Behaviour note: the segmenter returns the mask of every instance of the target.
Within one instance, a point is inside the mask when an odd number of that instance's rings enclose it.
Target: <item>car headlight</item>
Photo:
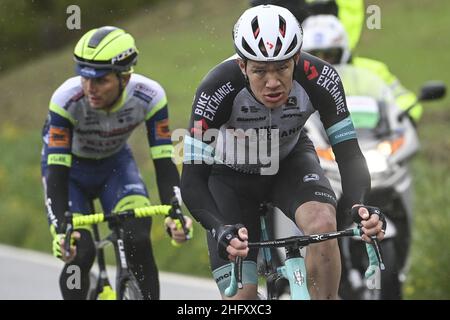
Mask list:
[[[387,170],[388,168],[387,157],[376,150],[369,150],[365,152],[364,153],[364,154],[368,168],[370,173],[379,173]]]

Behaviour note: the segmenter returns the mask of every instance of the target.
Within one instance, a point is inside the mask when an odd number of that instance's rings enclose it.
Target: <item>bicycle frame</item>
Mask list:
[[[101,300],[111,300],[116,299],[116,293],[112,289],[107,273],[105,259],[104,249],[108,244],[113,243],[107,238],[101,241],[100,235],[97,223],[92,226],[93,229],[94,241],[96,249],[96,253],[97,263],[99,271],[98,277],[94,278],[96,282],[94,291],[90,291],[88,294],[88,300],[95,300],[97,297]]]
[[[95,242],[97,254],[97,258],[99,269],[99,273],[96,287],[95,298],[98,296],[100,300],[123,299],[122,284],[129,280],[135,279],[129,267],[127,256],[124,244],[124,231],[120,222],[121,221],[110,221],[110,227],[111,233],[103,239],[101,240],[97,225],[93,225]],[[112,244],[114,248],[116,267],[116,284],[115,286],[117,294],[113,291],[108,278],[104,254],[104,249],[108,244]]]

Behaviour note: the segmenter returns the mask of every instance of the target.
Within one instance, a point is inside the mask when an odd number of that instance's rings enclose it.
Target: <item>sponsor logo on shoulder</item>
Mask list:
[[[290,97],[289,96],[286,104],[286,106],[297,106],[297,97],[293,96]]]
[[[170,136],[169,122],[167,118],[156,122],[156,136],[156,140],[163,140],[170,139],[171,134]]]
[[[336,202],[336,201],[335,197],[327,193],[323,192],[316,191],[314,194],[318,196],[319,196],[331,199],[332,200],[334,201],[332,202]]]
[[[141,83],[140,83],[136,85],[135,90],[145,94],[150,97],[153,98],[157,95],[157,91],[152,89],[152,88]]]
[[[62,127],[50,126],[48,136],[49,137],[48,142],[48,147],[51,148],[69,148],[70,146],[70,131],[68,128]]]
[[[312,80],[318,77],[318,75],[319,75],[315,66],[311,66],[311,62],[307,60],[305,60],[304,63],[304,69],[305,75],[306,75],[308,80]]]
[[[318,181],[319,179],[319,175],[318,175],[314,173],[310,173],[306,175],[303,178],[303,182]]]
[[[195,97],[196,100],[195,105],[194,114],[201,117],[208,119],[209,121],[213,121],[217,111],[222,102],[231,92],[235,91],[235,89],[231,83],[232,82],[228,82],[216,89],[212,94],[205,92],[201,92],[200,95]]]
[[[316,83],[325,89],[331,96],[336,106],[336,114],[338,115],[347,111],[344,97],[343,92],[339,87],[341,80],[337,72],[331,67],[324,65],[320,75]]]

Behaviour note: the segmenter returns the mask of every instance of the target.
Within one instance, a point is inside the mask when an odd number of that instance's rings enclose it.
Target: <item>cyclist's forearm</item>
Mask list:
[[[46,200],[47,213],[51,224],[54,225],[57,233],[64,232],[61,229],[62,225],[61,225],[64,220],[64,215],[68,208],[68,184],[70,167],[58,165],[49,165],[47,173]]]
[[[162,204],[170,204],[171,199],[174,195],[173,186],[180,186],[180,179],[179,174],[177,168],[170,158],[162,158],[160,159],[155,159],[154,163],[156,175],[156,179],[159,192],[160,198]]]
[[[206,229],[210,231],[216,230],[224,224],[223,220],[208,187],[208,183],[210,168],[210,166],[205,164],[184,164],[181,179],[181,191],[183,200],[193,217]]]
[[[359,147],[356,139],[352,139],[343,142],[333,147],[333,150],[336,156],[336,160],[338,164],[341,177],[341,181],[344,198],[344,203],[343,201],[344,208],[349,208],[355,204],[362,203],[366,194],[370,191],[371,183],[370,176],[365,159]]]

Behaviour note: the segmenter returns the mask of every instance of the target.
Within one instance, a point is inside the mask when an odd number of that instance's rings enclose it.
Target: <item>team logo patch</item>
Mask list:
[[[290,98],[289,96],[286,104],[288,106],[297,106],[297,98],[294,96],[291,96]]]
[[[305,175],[303,178],[303,182],[317,181],[319,180],[319,176],[318,175],[314,173],[312,173]]]
[[[209,129],[209,127],[204,118],[203,119],[194,121],[193,126],[191,129],[191,134],[194,135],[202,135],[205,131]]]
[[[157,121],[156,124],[156,138],[157,140],[161,140],[170,139],[171,135],[169,127],[168,119],[162,119],[164,120]]]
[[[67,128],[50,126],[49,133],[48,145],[49,147],[58,148],[70,148],[70,130]]]
[[[304,62],[304,69],[305,75],[306,75],[308,80],[312,80],[318,77],[319,75],[319,74],[315,66],[313,65],[312,67],[310,61],[306,60]]]

